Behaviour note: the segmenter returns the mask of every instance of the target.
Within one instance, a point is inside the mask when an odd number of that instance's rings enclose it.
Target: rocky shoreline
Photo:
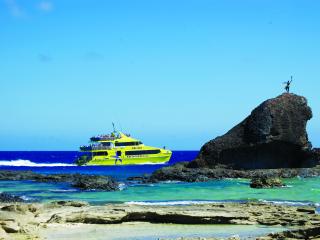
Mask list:
[[[207,224],[214,225],[219,224],[236,225],[284,226],[292,230],[280,233],[275,233],[258,239],[278,239],[282,236],[294,239],[315,239],[320,236],[320,215],[317,215],[315,206],[302,207],[278,205],[261,203],[222,203],[197,205],[169,206],[147,206],[124,204],[110,204],[99,206],[92,206],[83,202],[62,201],[43,204],[30,204],[22,203],[0,204],[0,239],[47,239],[46,235],[53,227],[63,229],[70,227],[72,225],[79,225],[83,228],[91,226],[115,224],[147,222],[147,223],[196,224]],[[80,239],[76,237],[72,239]]]
[[[78,174],[40,174],[30,171],[18,171],[4,170],[0,170],[0,181],[17,181],[30,180],[34,181],[41,182],[62,183],[60,182],[69,183],[73,187],[77,188],[81,190],[96,190],[111,191],[115,191],[119,190],[119,184],[116,180],[111,177],[107,176],[94,175]]]
[[[311,177],[315,177],[320,176],[320,166],[315,167],[311,168],[295,168],[273,169],[240,170],[231,169],[225,168],[188,168],[188,162],[182,162],[176,164],[172,166],[165,167],[157,170],[148,177],[144,176],[130,179],[135,180],[142,182],[149,183],[147,182],[154,183],[164,181],[172,181],[195,182],[204,182],[212,180],[227,178],[244,178],[248,179],[257,178],[285,178],[304,177],[302,178]]]
[[[246,170],[238,170],[222,168],[187,168],[188,162],[181,162],[174,165],[162,168],[157,170],[150,175],[131,177],[127,179],[128,182],[151,183],[155,183],[169,181],[196,182],[205,182],[213,180],[217,180],[227,178],[264,179],[301,177],[303,178],[320,176],[320,166],[312,168],[282,169],[268,169]],[[58,183],[68,183],[72,187],[82,190],[116,191],[120,190],[120,184],[114,179],[112,177],[100,175],[72,174],[41,174],[30,171],[12,170],[0,170],[0,181],[25,181],[27,180],[39,182]]]

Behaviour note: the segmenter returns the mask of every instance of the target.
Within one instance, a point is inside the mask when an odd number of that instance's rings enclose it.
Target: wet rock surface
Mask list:
[[[256,177],[251,180],[250,187],[253,188],[270,188],[281,187],[285,187],[285,185],[281,180],[280,178],[276,178],[265,176],[261,177]]]
[[[24,199],[20,198],[22,197],[12,195],[8,193],[2,192],[4,193],[0,193],[0,202],[2,203],[17,202],[24,202]]]
[[[93,175],[80,175],[82,176],[72,181],[72,186],[82,190],[95,190],[114,191],[119,190],[119,185],[113,178],[109,177]]]
[[[0,181],[2,180],[11,181],[32,180],[40,182],[49,182],[56,183],[65,182],[76,188],[83,190],[96,190],[111,191],[115,191],[119,190],[119,183],[111,177],[107,176],[92,175],[78,174],[51,174],[47,175],[35,173],[30,171],[18,171],[0,170]]]
[[[308,226],[310,227],[305,227],[301,229],[296,230],[286,231],[279,233],[269,234],[268,236],[259,238],[256,240],[261,240],[280,239],[320,239],[320,226]]]

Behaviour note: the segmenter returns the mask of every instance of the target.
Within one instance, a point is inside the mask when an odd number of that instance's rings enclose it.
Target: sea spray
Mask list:
[[[1,160],[0,162],[0,166],[6,166],[23,167],[71,167],[76,166],[75,164],[61,163],[36,163],[29,160],[19,159],[17,160]]]

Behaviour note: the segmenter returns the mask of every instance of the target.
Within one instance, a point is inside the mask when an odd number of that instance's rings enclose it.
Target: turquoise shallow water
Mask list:
[[[70,187],[66,184],[41,183],[29,181],[14,182],[12,181],[0,181],[0,191],[10,192],[14,194],[26,197],[28,199],[43,201],[60,200],[80,200],[87,201],[93,204],[97,204],[111,202],[157,202],[190,201],[238,201],[257,200],[298,202],[305,203],[320,203],[320,178],[296,178],[283,181],[289,186],[285,188],[265,189],[253,189],[249,187],[249,180],[244,179],[220,180],[203,183],[168,183],[141,185],[126,185],[122,191],[114,192],[86,191],[82,192]]]

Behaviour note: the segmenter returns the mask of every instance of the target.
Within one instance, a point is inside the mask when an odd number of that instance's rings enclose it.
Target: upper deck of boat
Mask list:
[[[110,134],[100,135],[94,136],[90,138],[90,141],[93,142],[101,142],[114,141],[124,139],[130,140],[131,139],[130,134],[125,134],[121,132],[114,133],[114,132]],[[134,140],[133,138],[132,140]]]

